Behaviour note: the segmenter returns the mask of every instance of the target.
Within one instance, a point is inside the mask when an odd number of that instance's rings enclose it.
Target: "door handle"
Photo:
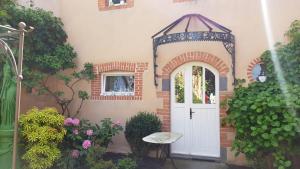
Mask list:
[[[192,119],[192,114],[196,112],[194,112],[192,110],[192,108],[190,108],[190,119]]]

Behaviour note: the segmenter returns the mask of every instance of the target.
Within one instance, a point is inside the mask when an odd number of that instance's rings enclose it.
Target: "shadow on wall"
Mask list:
[[[30,109],[33,107],[39,107],[37,108],[48,107],[53,107],[57,108],[58,111],[60,111],[60,109],[53,98],[51,96],[45,95],[39,95],[33,91],[32,93],[28,93],[23,87],[22,91],[21,104],[21,113],[25,113]]]

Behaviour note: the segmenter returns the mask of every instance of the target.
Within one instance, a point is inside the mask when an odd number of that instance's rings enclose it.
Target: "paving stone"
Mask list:
[[[192,160],[178,159],[174,159],[174,161],[178,169],[229,169],[226,164],[217,162],[204,161],[200,160]],[[170,160],[168,159],[165,164],[163,169],[174,169]]]

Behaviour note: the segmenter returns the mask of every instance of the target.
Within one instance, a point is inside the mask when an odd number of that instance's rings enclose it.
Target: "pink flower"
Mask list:
[[[91,147],[91,141],[89,140],[84,140],[82,144],[82,147],[85,149],[89,149],[87,148]]]
[[[74,123],[73,122],[72,118],[66,118],[64,121],[64,125],[66,126],[70,126]]]
[[[114,127],[119,126],[121,125],[121,121],[119,120],[117,120],[117,121],[113,123],[113,125]]]
[[[73,158],[78,158],[80,154],[79,150],[75,150],[77,149],[73,150],[72,149],[71,156]]]
[[[79,133],[78,129],[73,129],[73,134],[78,135]]]
[[[115,123],[115,124],[120,125],[121,125],[121,121],[119,120],[118,119]]]
[[[93,130],[90,129],[86,131],[86,135],[91,136],[93,135]]]
[[[79,126],[80,122],[80,120],[76,118],[75,117],[72,121],[72,124],[75,126]]]

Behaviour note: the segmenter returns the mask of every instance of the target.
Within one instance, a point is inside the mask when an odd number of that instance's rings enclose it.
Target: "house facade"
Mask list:
[[[123,122],[140,111],[154,112],[160,117],[163,123],[163,130],[182,133],[184,137],[171,147],[171,153],[176,156],[211,159],[233,162],[241,161],[236,159],[230,149],[235,130],[222,124],[222,120],[226,115],[226,108],[221,106],[222,101],[231,96],[234,88],[234,79],[245,79],[248,83],[257,80],[262,73],[259,56],[275,42],[286,42],[284,35],[292,21],[300,18],[299,6],[300,0],[254,0],[250,1],[232,0],[154,0],[150,1],[142,0],[95,0],[91,1],[69,0],[36,0],[34,5],[53,11],[55,15],[62,19],[65,29],[69,36],[68,41],[75,49],[78,54],[78,65],[82,67],[85,62],[93,63],[96,77],[92,82],[80,84],[80,88],[89,91],[91,96],[84,106],[81,117],[94,121],[98,121],[104,118],[112,118]],[[109,149],[119,152],[130,152],[125,136],[121,135],[116,137]],[[46,98],[40,100],[40,104],[45,103]],[[26,0],[20,2],[28,6]],[[25,108],[34,103],[26,103]],[[30,102],[30,96],[26,96]]]

